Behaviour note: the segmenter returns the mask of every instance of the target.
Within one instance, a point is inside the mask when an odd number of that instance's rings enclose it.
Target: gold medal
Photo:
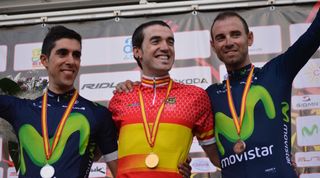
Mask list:
[[[246,148],[246,146],[245,142],[240,139],[235,143],[235,144],[233,148],[233,150],[236,154],[240,154],[243,153]]]
[[[145,163],[148,168],[152,169],[156,167],[157,167],[158,163],[159,163],[159,159],[158,155],[157,155],[154,153],[150,153],[145,159]]]

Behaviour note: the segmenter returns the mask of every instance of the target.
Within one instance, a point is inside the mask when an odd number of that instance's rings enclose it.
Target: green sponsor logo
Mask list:
[[[251,136],[253,132],[254,128],[254,109],[257,103],[261,101],[265,109],[266,114],[269,119],[274,119],[276,115],[275,110],[274,104],[270,94],[264,87],[257,85],[251,87],[248,93],[246,101],[246,108],[240,134],[240,139],[245,140]],[[225,154],[225,150],[220,140],[220,135],[222,135],[231,142],[235,143],[239,138],[239,136],[234,125],[232,118],[228,116],[221,112],[217,112],[215,115],[215,136],[217,140],[217,145],[220,152],[223,156]]]
[[[310,130],[308,127],[303,127],[302,130],[302,135],[305,136],[311,136],[315,133],[318,134],[319,130],[318,126],[315,124],[313,125],[312,126]]]
[[[32,125],[28,124],[23,125],[20,129],[18,134],[20,142],[20,154],[21,158],[20,163],[20,174],[24,175],[27,172],[24,157],[24,151],[35,165],[42,167],[47,164],[53,164],[60,159],[65,147],[67,141],[71,134],[76,133],[74,132],[79,132],[80,136],[79,145],[79,154],[82,155],[85,153],[86,148],[88,144],[90,132],[90,127],[88,122],[85,116],[79,113],[71,113],[68,118],[62,131],[60,139],[56,147],[49,160],[47,161],[45,156],[43,138]],[[49,138],[50,147],[51,146],[54,138]]]

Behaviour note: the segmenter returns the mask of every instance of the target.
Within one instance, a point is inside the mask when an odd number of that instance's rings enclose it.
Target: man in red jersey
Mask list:
[[[169,74],[173,64],[175,56],[173,32],[167,24],[161,21],[152,21],[143,24],[138,27],[133,34],[132,38],[133,54],[139,66],[142,70],[141,81],[140,85],[134,85],[133,92],[127,93],[116,93],[110,102],[109,109],[113,114],[113,118],[119,131],[118,168],[117,177],[137,177],[150,176],[154,178],[175,178],[182,177],[179,173],[177,164],[185,162],[187,158],[193,137],[196,136],[200,144],[211,160],[217,166],[219,166],[219,162],[216,149],[213,128],[213,117],[209,99],[205,91],[199,87],[178,83],[173,81]]]

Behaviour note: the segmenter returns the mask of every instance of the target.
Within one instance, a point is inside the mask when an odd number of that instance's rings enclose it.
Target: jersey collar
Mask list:
[[[156,87],[168,85],[170,80],[170,75],[166,75],[161,77],[151,77],[144,75],[142,75],[141,79],[141,83],[143,86],[156,88]]]

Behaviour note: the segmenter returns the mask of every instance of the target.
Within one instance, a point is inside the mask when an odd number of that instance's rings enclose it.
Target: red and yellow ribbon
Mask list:
[[[170,81],[167,90],[166,96],[161,105],[159,109],[154,123],[151,129],[148,123],[145,110],[145,107],[141,90],[139,87],[139,98],[141,109],[142,116],[143,120],[143,124],[146,136],[149,144],[151,148],[154,146],[155,141],[157,134],[157,133],[159,126],[160,117],[163,111],[165,104],[166,101],[169,95],[172,88],[173,81],[171,79]]]
[[[47,92],[44,93],[42,101],[42,105],[41,122],[42,132],[44,145],[45,153],[47,160],[49,160],[54,150],[60,139],[60,137],[66,121],[68,117],[71,112],[73,106],[76,100],[77,100],[78,94],[77,90],[75,90],[73,96],[69,102],[67,107],[60,121],[54,136],[54,140],[53,141],[51,149],[50,146],[48,133],[47,120]]]
[[[237,130],[238,135],[240,135],[241,129],[242,124],[245,112],[246,102],[246,98],[251,85],[252,78],[254,69],[254,67],[252,64],[250,72],[247,78],[244,90],[242,95],[241,106],[240,114],[240,118],[238,117],[234,104],[231,92],[229,78],[226,80],[227,90],[227,95],[229,108],[235,125]]]

